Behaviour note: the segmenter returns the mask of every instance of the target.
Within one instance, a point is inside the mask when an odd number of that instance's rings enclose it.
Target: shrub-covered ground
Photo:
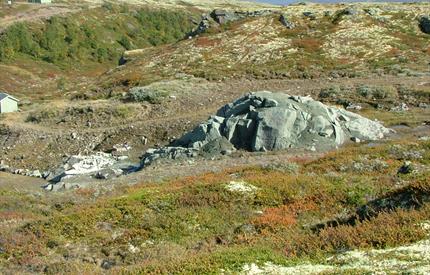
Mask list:
[[[22,55],[63,66],[69,66],[90,61],[102,63],[109,61],[117,62],[123,51],[168,43],[172,43],[184,38],[187,33],[191,31],[193,25],[191,21],[191,13],[185,12],[144,8],[137,9],[126,5],[117,5],[106,3],[100,8],[88,10],[72,16],[62,17],[58,16],[52,17],[41,24],[27,23],[18,23],[9,27],[0,36],[0,63],[12,60],[16,57]]]
[[[52,97],[63,97],[66,90],[86,90],[96,77],[117,66],[120,58],[124,51],[139,48],[146,48],[176,42],[183,39],[194,27],[193,18],[198,18],[200,11],[180,8],[175,9],[156,6],[107,3],[97,7],[80,7],[78,11],[61,14],[56,14],[48,18],[43,17],[38,20],[30,20],[33,10],[23,11],[22,17],[29,17],[28,21],[20,20],[4,29],[0,29],[0,89],[12,93],[21,98]],[[55,6],[47,11],[63,10],[63,6]],[[72,11],[74,6],[70,3]]]
[[[430,219],[430,169],[430,143],[426,141],[402,141],[369,146],[353,145],[328,154],[318,160],[300,160],[286,164],[273,163],[262,167],[247,167],[154,183],[149,182],[124,189],[113,195],[92,199],[95,190],[79,190],[67,200],[45,200],[41,197],[12,191],[1,191],[0,213],[4,229],[0,237],[0,266],[5,270],[55,273],[102,270],[148,273],[212,273],[241,271],[248,263],[262,266],[267,263],[283,266],[292,266],[305,263],[324,264],[327,257],[355,249],[387,248],[410,244],[426,238],[427,231],[420,225]],[[412,171],[408,174],[397,173],[405,161],[411,161]],[[14,226],[5,226],[17,221],[22,221]]]
[[[212,80],[222,80],[234,78],[269,79],[292,78],[301,78],[305,79],[329,77],[333,78],[388,74],[395,75],[421,75],[428,71],[429,49],[429,35],[419,29],[419,16],[430,13],[430,7],[427,3],[409,4],[380,3],[376,4],[363,3],[347,5],[321,5],[317,4],[291,5],[281,10],[289,22],[294,23],[294,28],[288,30],[279,20],[280,14],[245,19],[220,26],[213,26],[208,32],[193,39],[151,50],[144,51],[126,66],[103,77],[104,87],[120,86],[124,84],[133,85],[150,82],[155,77],[171,77],[179,72]]]

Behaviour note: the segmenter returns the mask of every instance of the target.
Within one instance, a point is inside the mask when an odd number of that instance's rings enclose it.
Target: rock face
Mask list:
[[[221,108],[216,114],[172,144],[167,148],[147,152],[143,159],[143,165],[151,163],[155,153],[158,157],[163,157],[159,150],[179,152],[194,156],[212,144],[220,144],[219,140],[225,140],[221,150],[227,151],[225,142],[230,143],[232,149],[242,149],[250,151],[264,151],[281,150],[291,148],[303,148],[313,150],[324,150],[338,147],[350,139],[369,140],[375,140],[383,138],[389,131],[378,122],[372,121],[361,116],[336,107],[330,107],[308,97],[292,96],[280,93],[273,93],[264,91],[249,94]],[[186,150],[192,150],[191,154]]]
[[[238,11],[228,10],[214,9],[209,15],[203,14],[200,22],[197,27],[193,31],[188,34],[189,37],[193,37],[201,34],[206,32],[210,28],[215,25],[223,25],[229,22],[235,21],[251,17],[257,17],[269,15],[274,13],[274,11],[270,10],[245,11]]]
[[[231,11],[216,9],[211,12],[210,16],[219,24],[224,24],[231,21],[234,21],[250,17],[257,17],[262,16],[269,15],[273,13],[273,11],[269,10],[246,11]]]
[[[422,16],[420,19],[420,26],[421,30],[425,33],[430,34],[430,16]]]

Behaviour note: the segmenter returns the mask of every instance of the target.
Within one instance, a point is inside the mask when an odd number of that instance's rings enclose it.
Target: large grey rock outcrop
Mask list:
[[[242,149],[250,151],[262,151],[281,150],[291,148],[302,148],[314,150],[325,150],[338,147],[350,139],[367,140],[377,140],[382,138],[390,131],[378,122],[367,119],[357,114],[335,107],[328,106],[309,97],[292,96],[285,94],[267,92],[263,91],[249,94],[221,108],[216,114],[172,144],[165,150],[174,151],[193,150],[193,156],[211,144],[215,144],[217,140],[224,139],[231,144],[233,149]],[[142,158],[145,165],[151,163],[152,151]],[[163,155],[157,152],[157,156]]]

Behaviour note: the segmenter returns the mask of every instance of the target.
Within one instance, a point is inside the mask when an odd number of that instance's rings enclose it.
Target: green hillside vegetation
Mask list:
[[[183,38],[193,27],[191,20],[192,14],[185,12],[144,8],[133,10],[126,6],[118,6],[109,4],[97,9],[88,10],[72,17],[53,17],[42,23],[18,23],[8,28],[0,37],[0,62],[10,61],[19,56],[29,57],[65,67],[69,64],[81,63],[90,61],[100,63],[116,61],[124,50],[129,50],[137,48],[141,48],[175,42]]]

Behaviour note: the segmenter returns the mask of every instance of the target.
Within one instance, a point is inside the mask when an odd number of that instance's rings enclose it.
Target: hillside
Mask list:
[[[0,274],[382,274],[430,274],[430,3],[295,4],[284,7],[229,0],[147,0],[119,1],[73,0],[40,5],[17,2],[10,8],[0,3],[0,92],[6,92],[19,99],[17,112],[0,113]]]
[[[141,80],[162,76],[172,77],[179,72],[212,80],[220,80],[228,78],[255,78],[259,79],[339,77],[359,77],[371,74],[416,75],[427,73],[430,54],[428,35],[419,30],[418,16],[430,13],[430,6],[426,4],[411,5],[407,4],[360,4],[351,6],[337,5],[326,6],[320,5],[290,6],[281,11],[294,27],[289,29],[280,22],[280,16],[278,11],[271,15],[247,19],[222,26],[222,31],[215,27],[199,37],[157,49],[148,49],[133,56],[132,62],[104,76],[101,81],[105,85],[110,82],[126,82],[135,78]],[[305,16],[308,11],[311,15]]]

